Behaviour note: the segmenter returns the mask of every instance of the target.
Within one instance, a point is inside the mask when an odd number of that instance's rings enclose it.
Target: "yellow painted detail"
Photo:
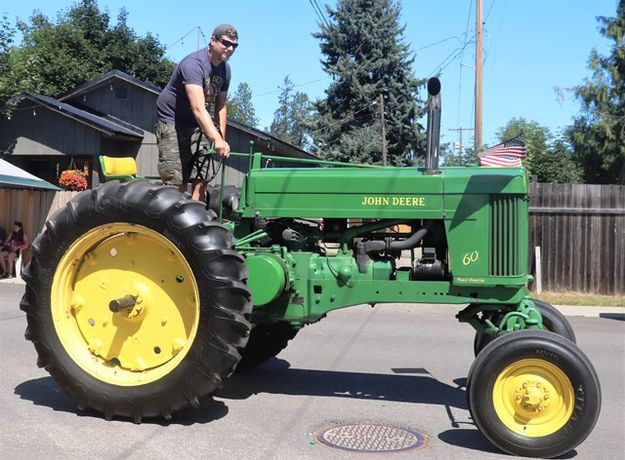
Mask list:
[[[557,432],[569,421],[574,409],[574,390],[569,378],[559,367],[550,362],[540,359],[523,359],[509,365],[498,376],[493,389],[493,402],[496,413],[503,424],[514,432],[529,437],[541,437],[550,435]]]
[[[479,257],[479,252],[477,251],[473,251],[469,253],[465,253],[462,260],[463,264],[463,265],[467,266],[478,261]]]
[[[390,206],[413,207],[426,207],[426,198],[421,196],[410,196],[363,196],[360,204],[363,206]]]
[[[135,176],[137,173],[137,167],[135,159],[131,157],[116,157],[102,156],[102,161],[103,173],[107,176]]]
[[[54,275],[51,293],[52,316],[57,334],[66,352],[84,370],[97,379],[112,384],[124,386],[140,385],[160,379],[171,372],[182,360],[193,343],[198,329],[200,310],[199,291],[191,269],[182,253],[164,236],[144,226],[122,223],[113,223],[94,228],[77,239],[61,258]],[[128,295],[135,297],[135,305],[113,313],[108,306],[111,301]]]

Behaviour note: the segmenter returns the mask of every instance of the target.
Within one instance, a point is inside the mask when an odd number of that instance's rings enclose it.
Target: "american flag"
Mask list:
[[[503,167],[512,167],[521,166],[521,161],[526,155],[525,144],[522,135],[511,140],[505,141],[482,152],[479,156],[480,162],[480,166]]]

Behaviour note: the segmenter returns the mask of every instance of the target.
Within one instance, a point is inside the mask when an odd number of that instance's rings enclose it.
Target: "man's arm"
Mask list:
[[[222,135],[225,141],[226,136],[227,118],[227,92],[221,92],[216,96],[215,105],[215,109],[217,116],[217,120],[219,124]]]
[[[227,158],[230,152],[230,148],[223,137],[219,133],[216,128],[210,115],[206,109],[206,102],[204,93],[202,87],[198,85],[186,84],[185,89],[190,105],[193,114],[199,126],[204,133],[214,144],[216,153]],[[224,121],[225,124],[225,116]]]

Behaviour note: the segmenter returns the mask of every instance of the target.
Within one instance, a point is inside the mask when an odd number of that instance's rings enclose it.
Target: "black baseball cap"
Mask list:
[[[238,40],[238,33],[235,27],[229,24],[224,23],[217,26],[213,31],[212,36],[218,38],[224,35]]]

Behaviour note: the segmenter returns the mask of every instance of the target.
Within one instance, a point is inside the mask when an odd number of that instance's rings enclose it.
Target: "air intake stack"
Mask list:
[[[441,98],[440,94],[441,86],[440,79],[433,77],[427,81],[428,99],[428,118],[427,133],[426,174],[440,174],[439,165],[440,126],[441,112]]]

